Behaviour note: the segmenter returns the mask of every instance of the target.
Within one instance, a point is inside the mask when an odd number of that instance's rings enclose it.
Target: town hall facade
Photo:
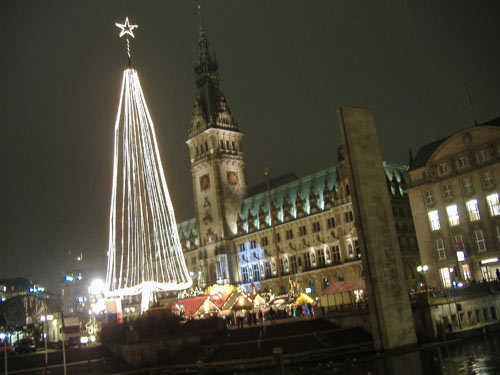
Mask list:
[[[296,287],[318,294],[330,284],[363,277],[361,254],[354,221],[350,189],[343,161],[343,149],[339,147],[336,165],[302,178],[290,174],[271,180],[272,211],[266,184],[248,187],[242,143],[243,135],[233,117],[221,88],[217,61],[211,52],[202,23],[200,21],[199,54],[194,66],[196,89],[192,120],[187,145],[189,149],[194,197],[195,218],[178,224],[179,234],[187,265],[195,286],[203,288],[213,284],[241,284],[247,287],[254,286],[262,290],[281,290],[279,274],[281,270],[283,288]],[[416,271],[419,261],[419,253],[408,198],[404,190],[409,186],[408,166],[384,162],[388,189],[391,199],[406,278],[409,286],[414,288],[420,280]],[[276,231],[276,238],[273,233],[273,224]]]

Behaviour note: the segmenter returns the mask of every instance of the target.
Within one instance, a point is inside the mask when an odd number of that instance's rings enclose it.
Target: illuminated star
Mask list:
[[[135,37],[133,33],[133,29],[138,28],[138,25],[130,25],[128,17],[127,16],[124,24],[115,23],[116,26],[121,29],[120,36],[119,34],[120,38],[124,35],[127,34],[131,36],[133,38]]]

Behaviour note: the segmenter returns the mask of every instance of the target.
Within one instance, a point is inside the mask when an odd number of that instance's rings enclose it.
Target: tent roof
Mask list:
[[[210,296],[210,301],[216,305],[219,309],[222,307],[231,295],[233,293],[228,293],[230,294],[215,294]]]
[[[351,291],[355,290],[366,289],[366,286],[364,280],[360,278],[356,278],[351,280],[339,282],[332,284],[322,292],[322,296],[327,295],[345,292]]]
[[[205,300],[208,299],[208,296],[199,296],[195,297],[192,297],[188,298],[178,301],[178,305],[183,305],[184,307],[185,312],[183,312],[187,315],[191,315],[195,313],[200,307]]]

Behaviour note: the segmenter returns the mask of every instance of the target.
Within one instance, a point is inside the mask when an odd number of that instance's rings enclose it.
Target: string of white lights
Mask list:
[[[115,126],[115,143],[113,171],[113,180],[109,227],[110,232],[106,284],[108,297],[120,297],[142,293],[142,309],[146,309],[153,292],[177,290],[182,290],[190,287],[192,282],[187,269],[181,247],[171,200],[169,195],[153,124],[136,71],[130,68],[124,71],[118,111]]]

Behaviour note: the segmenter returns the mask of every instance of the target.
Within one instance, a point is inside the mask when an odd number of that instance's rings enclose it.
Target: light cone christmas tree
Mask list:
[[[134,37],[132,30],[138,26],[129,24],[128,17],[124,24],[115,24],[122,30],[120,36],[126,35],[129,60],[129,68],[124,71],[115,128],[115,135],[113,177],[109,228],[108,260],[105,296],[110,297],[119,297],[142,294],[141,310],[145,311],[148,307],[154,292],[188,289],[192,284],[185,262],[180,243],[174,214],[161,161],[152,120],[144,96],[136,70],[130,67],[130,47],[128,36]]]

